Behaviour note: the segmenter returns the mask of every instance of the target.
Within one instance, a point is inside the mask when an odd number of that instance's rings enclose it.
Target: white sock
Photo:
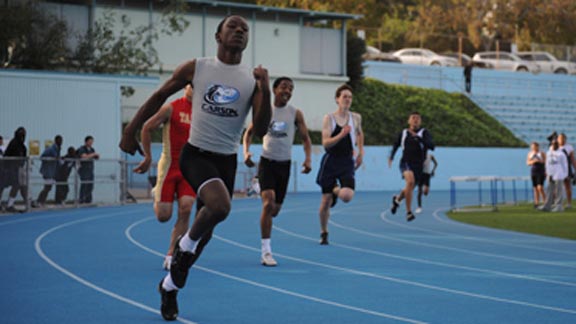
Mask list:
[[[267,239],[262,239],[261,241],[261,245],[262,255],[266,254],[267,253],[271,253],[271,239],[269,238]]]
[[[173,282],[170,273],[164,278],[162,285],[163,289],[167,291],[169,291],[178,290],[178,289]]]
[[[185,251],[195,253],[199,240],[197,241],[191,240],[187,232],[180,240],[179,242],[179,246],[182,251]]]

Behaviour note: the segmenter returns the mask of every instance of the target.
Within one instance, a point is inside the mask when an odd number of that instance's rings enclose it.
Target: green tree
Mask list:
[[[366,51],[366,45],[364,41],[360,37],[355,36],[352,32],[348,32],[347,41],[347,74],[349,78],[349,85],[355,89],[358,89],[362,82],[363,78],[363,67],[362,65],[363,61],[362,56]]]
[[[54,69],[65,64],[70,54],[67,44],[68,30],[65,23],[53,16],[40,10],[37,3],[31,3],[12,5],[0,5],[0,52],[0,67],[5,68],[31,69],[44,70]]]

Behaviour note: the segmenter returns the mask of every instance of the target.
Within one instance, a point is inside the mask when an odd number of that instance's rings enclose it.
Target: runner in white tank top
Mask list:
[[[189,269],[195,262],[210,238],[214,227],[228,216],[231,206],[231,200],[236,170],[236,155],[237,143],[248,111],[252,106],[252,120],[254,133],[260,137],[265,135],[271,116],[269,80],[267,70],[259,66],[251,70],[241,65],[242,55],[247,46],[249,33],[249,23],[242,17],[234,15],[223,19],[218,26],[215,36],[217,44],[217,57],[192,60],[181,64],[167,81],[146,101],[125,129],[120,145],[123,151],[133,154],[140,149],[135,137],[137,129],[162,106],[169,97],[192,82],[195,90],[193,97],[193,114],[189,142],[184,146],[180,159],[180,166],[182,174],[196,192],[198,198],[197,213],[190,230],[177,242],[169,274],[160,283],[158,288],[161,294],[161,314],[165,320],[175,320],[178,315],[177,293],[185,284]]]
[[[258,178],[261,192],[262,208],[260,221],[261,237],[261,263],[265,266],[276,266],[277,262],[272,255],[271,243],[272,219],[278,215],[282,206],[286,193],[291,171],[291,152],[296,129],[301,137],[305,154],[305,160],[302,165],[302,173],[308,174],[311,170],[311,142],[302,111],[287,103],[291,99],[294,86],[293,81],[287,77],[280,77],[273,83],[274,101],[273,116],[267,132],[263,139],[263,150],[258,167]],[[249,150],[252,138],[252,124],[247,129],[243,140],[245,164],[249,167],[253,167],[252,155]]]

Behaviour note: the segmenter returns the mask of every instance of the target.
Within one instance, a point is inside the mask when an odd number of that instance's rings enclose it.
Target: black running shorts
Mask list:
[[[275,202],[278,204],[282,204],[286,195],[290,175],[291,161],[274,161],[261,156],[258,171],[258,178],[261,192],[265,190],[274,190],[275,194]]]
[[[237,154],[227,155],[204,150],[187,143],[183,147],[180,159],[180,167],[182,174],[198,195],[200,196],[201,186],[207,181],[213,179],[221,179],[224,183],[231,197],[233,193],[237,164]]]
[[[336,156],[326,153],[322,158],[320,168],[317,177],[316,182],[322,189],[322,194],[332,193],[334,188],[337,184],[338,180],[340,183],[340,187],[345,188],[355,189],[355,180],[354,159],[350,156]]]

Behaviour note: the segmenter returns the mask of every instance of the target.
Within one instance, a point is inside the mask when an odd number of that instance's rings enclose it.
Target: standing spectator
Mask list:
[[[265,266],[277,266],[276,262],[272,255],[271,242],[273,219],[279,214],[285,197],[290,176],[291,162],[291,153],[295,132],[298,131],[303,144],[305,155],[302,172],[308,174],[311,170],[311,142],[303,114],[300,110],[288,103],[291,98],[294,87],[293,80],[285,76],[276,79],[273,85],[274,100],[272,118],[266,134],[263,139],[263,148],[258,169],[258,179],[260,183],[260,188],[262,203],[262,209],[260,219],[261,241],[261,263]],[[248,151],[252,140],[252,133],[253,125],[250,124],[243,137],[244,161],[248,167],[254,167],[255,163],[251,160],[252,154]]]
[[[531,149],[527,157],[527,165],[531,167],[531,176],[533,188],[534,202],[534,207],[536,208],[542,203],[546,202],[546,195],[544,191],[544,183],[546,176],[546,171],[545,167],[546,163],[546,154],[540,150],[540,145],[536,142],[531,142]]]
[[[563,207],[563,182],[568,176],[568,159],[564,151],[560,147],[557,137],[554,137],[546,158],[546,173],[548,178],[547,197],[544,205],[539,207],[540,210],[545,211],[559,212],[564,210]]]
[[[422,195],[427,196],[429,192],[431,178],[434,176],[438,163],[433,154],[428,151],[426,155],[426,158],[423,165],[423,171],[421,179],[418,183],[418,193],[417,200],[418,206],[415,211],[416,215],[422,212]],[[430,167],[433,162],[434,166],[432,169]]]
[[[338,106],[336,112],[324,115],[322,130],[322,144],[326,151],[321,160],[321,164],[316,181],[321,188],[322,196],[319,211],[321,233],[320,245],[328,245],[328,225],[330,214],[330,208],[334,206],[339,199],[346,203],[353,199],[355,188],[355,170],[362,164],[364,152],[364,135],[361,124],[361,115],[350,111],[353,98],[352,88],[346,84],[341,86],[336,90],[335,99]],[[359,148],[358,153],[354,156],[355,147]]]
[[[27,176],[26,163],[27,149],[25,145],[26,131],[24,127],[18,127],[14,133],[14,137],[10,142],[4,153],[4,157],[10,159],[4,160],[5,181],[5,185],[11,187],[7,204],[6,212],[20,212],[14,206],[15,200],[19,191],[24,201],[28,200]]]
[[[465,88],[467,93],[470,93],[471,91],[471,84],[472,74],[473,64],[472,59],[464,68],[463,72],[465,79]]]
[[[92,193],[94,186],[94,160],[99,159],[99,155],[92,146],[94,141],[93,137],[89,135],[90,136],[86,136],[84,145],[78,148],[77,152],[77,156],[81,159],[80,166],[78,172],[81,181],[80,190],[80,196],[79,203],[92,203]]]
[[[72,169],[75,167],[77,154],[75,148],[71,146],[67,149],[67,153],[59,164],[55,176],[56,184],[55,203],[61,205],[65,203],[69,190],[68,179]]]
[[[37,203],[38,207],[43,207],[46,201],[47,196],[52,187],[55,183],[55,178],[56,174],[60,161],[60,153],[63,140],[62,135],[57,135],[54,139],[54,143],[49,147],[45,149],[41,155],[41,165],[40,172],[44,180],[44,186],[42,190],[39,194],[37,199]]]
[[[564,180],[564,184],[566,196],[566,208],[572,208],[572,182],[574,178],[574,170],[576,170],[576,160],[574,156],[574,149],[572,145],[567,143],[567,138],[565,134],[561,133],[558,137],[558,141],[560,148],[566,155],[568,159],[568,177]]]
[[[391,213],[395,214],[400,203],[404,199],[406,199],[406,221],[413,221],[415,217],[411,210],[411,205],[414,188],[417,183],[419,183],[422,175],[424,161],[428,150],[433,150],[434,148],[432,137],[427,129],[421,127],[421,116],[417,111],[410,114],[408,121],[409,127],[400,132],[396,141],[394,144],[388,161],[389,167],[391,167],[394,156],[398,148],[402,147],[403,151],[399,166],[402,176],[405,181],[405,188],[397,195],[393,196],[392,202]]]
[[[2,135],[1,137],[0,135],[0,159],[4,154],[3,139]]]

